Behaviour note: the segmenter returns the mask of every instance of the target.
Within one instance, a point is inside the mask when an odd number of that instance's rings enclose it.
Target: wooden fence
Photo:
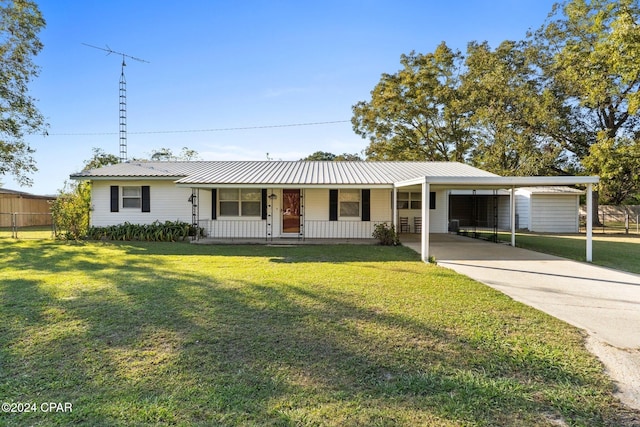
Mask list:
[[[593,231],[606,233],[608,232],[615,233],[640,234],[640,205],[626,205],[621,206],[605,205],[600,205],[598,211],[598,217],[602,225],[598,227],[594,227]],[[586,207],[581,205],[580,212],[580,224],[581,230],[585,228],[586,220]]]
[[[0,192],[0,227],[18,227],[35,226],[52,225],[52,218],[50,208],[50,201],[55,199],[54,197],[38,196],[17,192]]]

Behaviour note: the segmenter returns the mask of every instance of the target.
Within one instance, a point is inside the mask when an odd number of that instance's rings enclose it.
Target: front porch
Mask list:
[[[267,240],[263,238],[217,238],[205,237],[191,242],[195,244],[210,245],[257,245],[280,246],[315,245],[340,245],[344,244],[353,245],[376,245],[379,243],[377,239],[369,238],[305,238],[283,238],[279,237]]]
[[[376,241],[371,238],[376,226],[383,223],[391,226],[391,221],[352,221],[306,220],[302,216],[298,233],[284,233],[272,224],[271,219],[233,219],[197,220],[198,226],[204,230],[204,237],[198,240],[225,242],[233,241],[249,243],[254,241],[261,243],[276,241],[285,241],[294,242],[310,240],[323,242],[330,241],[348,242],[366,240]]]

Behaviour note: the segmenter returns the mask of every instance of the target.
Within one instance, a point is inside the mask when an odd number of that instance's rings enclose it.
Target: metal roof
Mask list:
[[[35,199],[45,199],[50,200],[58,198],[56,195],[38,195],[20,191],[3,188],[0,188],[0,194],[6,194],[19,197]]]
[[[396,182],[427,177],[475,178],[482,177],[497,177],[499,176],[462,163],[453,162],[351,161],[338,162],[324,161],[193,161],[189,162],[127,162],[84,171],[70,176],[74,179],[92,179],[97,180],[135,178],[174,178],[177,184],[190,185],[340,185],[391,185]]]
[[[559,195],[564,195],[571,194],[578,195],[586,193],[581,190],[575,188],[564,186],[543,186],[539,187],[524,187],[517,189],[520,191],[524,191],[533,194]]]
[[[204,165],[211,162],[192,161],[190,162],[126,162],[83,171],[78,173],[72,174],[70,178],[77,179],[125,178],[165,177],[168,178],[178,178],[187,176],[195,171],[204,167]]]

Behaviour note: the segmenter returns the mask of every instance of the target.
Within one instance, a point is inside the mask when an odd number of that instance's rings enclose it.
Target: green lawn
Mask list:
[[[632,235],[593,235],[593,264],[630,272],[640,274],[640,236]],[[586,256],[585,235],[566,235],[562,236],[552,235],[518,233],[516,237],[516,246],[523,248],[585,262]],[[499,233],[500,240],[511,241],[510,233]]]
[[[0,425],[129,425],[406,426],[520,426],[557,425],[620,426],[634,416],[612,397],[612,384],[602,373],[602,366],[583,348],[583,336],[577,329],[518,303],[485,286],[440,267],[421,263],[417,254],[406,248],[371,246],[314,246],[292,247],[240,246],[200,246],[183,243],[69,243],[0,239],[0,401],[36,404],[36,413],[0,413]],[[73,412],[55,413],[41,411],[43,402],[71,403]]]

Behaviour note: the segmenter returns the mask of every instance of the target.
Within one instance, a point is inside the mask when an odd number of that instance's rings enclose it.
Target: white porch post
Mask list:
[[[590,182],[587,186],[587,190],[586,199],[587,203],[586,216],[586,262],[592,262],[592,229],[593,207],[592,185]]]
[[[397,222],[397,194],[398,190],[396,186],[394,185],[392,192],[392,223],[395,231],[398,233]]]
[[[425,180],[422,184],[422,218],[421,241],[421,257],[424,262],[429,262],[429,230],[430,226],[429,221],[430,199],[430,184]]]
[[[514,247],[516,246],[515,242],[516,238],[515,215],[515,190],[513,186],[512,186],[510,190],[510,212],[511,220],[510,218],[511,226],[511,246]]]

